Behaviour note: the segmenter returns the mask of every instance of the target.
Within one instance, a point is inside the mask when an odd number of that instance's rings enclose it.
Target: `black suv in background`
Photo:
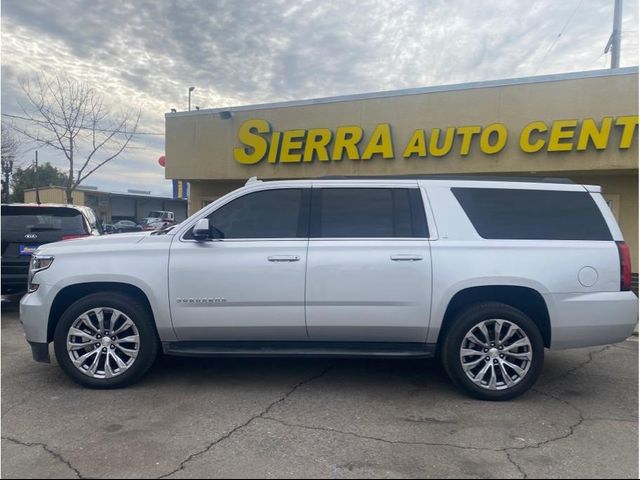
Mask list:
[[[57,241],[101,234],[102,229],[92,209],[82,206],[47,204],[2,204],[1,212],[1,294],[23,293],[27,290],[28,271],[31,255],[40,245]]]

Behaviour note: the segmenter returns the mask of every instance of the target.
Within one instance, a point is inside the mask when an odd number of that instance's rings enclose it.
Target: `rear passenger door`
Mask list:
[[[313,187],[310,234],[306,284],[306,322],[310,340],[327,341],[426,342],[431,296],[431,263],[427,224],[421,191],[416,184],[404,184],[398,187],[355,184],[351,186],[327,182]]]

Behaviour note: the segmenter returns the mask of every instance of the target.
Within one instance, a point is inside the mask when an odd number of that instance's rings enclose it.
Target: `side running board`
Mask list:
[[[168,342],[163,344],[163,352],[168,355],[199,357],[343,357],[412,358],[430,358],[435,356],[435,344],[414,343],[354,342],[345,343],[341,342]]]

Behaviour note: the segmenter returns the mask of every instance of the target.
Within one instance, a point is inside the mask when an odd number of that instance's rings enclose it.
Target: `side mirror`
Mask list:
[[[198,220],[193,229],[193,238],[198,241],[204,241],[209,240],[213,237],[211,237],[210,223],[208,218],[204,218],[199,220]]]

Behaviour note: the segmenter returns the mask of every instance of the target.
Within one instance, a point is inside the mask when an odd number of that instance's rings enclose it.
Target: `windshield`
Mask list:
[[[148,218],[162,218],[163,212],[159,211],[153,211],[149,213]]]
[[[20,234],[50,231],[60,231],[66,234],[73,234],[82,235],[87,233],[85,224],[82,214],[77,210],[70,208],[46,207],[30,207],[2,206],[2,211],[1,226],[4,237],[7,233]]]

